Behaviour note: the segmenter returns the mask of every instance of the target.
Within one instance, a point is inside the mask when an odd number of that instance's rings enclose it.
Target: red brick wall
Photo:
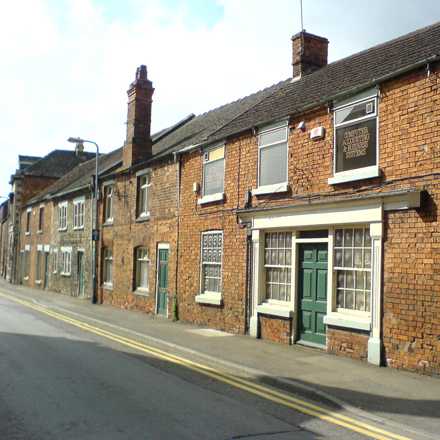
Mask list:
[[[385,219],[383,296],[383,331],[385,362],[389,367],[406,369],[429,374],[440,374],[440,260],[439,256],[440,244],[438,210],[440,191],[438,176],[440,161],[440,127],[439,85],[437,80],[427,76],[424,68],[393,81],[384,90],[384,105],[381,109],[381,135],[387,146],[382,156],[386,180],[394,179],[399,187],[415,186],[426,190],[425,206],[418,210],[386,212]]]
[[[20,251],[24,250],[26,245],[30,245],[29,272],[29,276],[27,280],[23,279],[23,275],[21,272],[19,276],[20,282],[25,285],[38,288],[44,288],[43,282],[37,282],[37,253],[38,245],[43,245],[43,250],[41,255],[40,278],[42,280],[46,269],[44,255],[44,245],[51,245],[52,221],[52,201],[46,201],[44,206],[43,223],[43,227],[42,231],[39,230],[40,208],[40,202],[36,203],[30,207],[31,209],[29,220],[29,234],[26,230],[28,213],[27,206],[20,211]],[[20,273],[21,268],[21,252],[19,252],[18,268]],[[50,267],[48,271],[50,274]]]
[[[368,357],[368,346],[369,332],[364,332],[352,330],[350,331],[340,329],[332,327],[327,327],[327,352],[366,361]]]
[[[277,318],[269,316],[263,315],[259,315],[260,319],[260,334],[261,338],[269,340],[286,344],[291,344],[292,326],[292,320],[289,318]]]
[[[99,269],[99,287],[102,283],[102,251],[104,247],[111,247],[113,251],[113,289],[99,288],[98,302],[102,302],[119,307],[141,311],[152,314],[156,313],[156,257],[157,245],[160,241],[169,243],[170,247],[168,278],[168,313],[171,317],[175,288],[176,257],[177,241],[177,193],[178,165],[167,161],[154,163],[151,175],[151,187],[150,220],[137,222],[137,188],[138,180],[135,173],[126,172],[119,176],[114,187],[114,221],[112,225],[103,225],[100,246],[100,254],[98,259]],[[150,291],[149,295],[141,295],[133,293],[134,289],[135,259],[135,249],[140,246],[144,246],[149,249],[150,269],[150,276],[149,281]],[[102,221],[103,199],[101,199],[99,210]]]

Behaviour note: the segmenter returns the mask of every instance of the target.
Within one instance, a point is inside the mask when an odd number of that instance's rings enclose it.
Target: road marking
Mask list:
[[[132,348],[193,370],[210,377],[223,382],[271,401],[294,409],[320,419],[366,435],[372,438],[380,440],[411,440],[411,439],[382,429],[318,406],[293,397],[250,381],[195,362],[180,356],[170,354],[164,351],[118,335],[50,310],[40,305],[23,300],[0,291],[0,296],[9,299],[59,320]]]

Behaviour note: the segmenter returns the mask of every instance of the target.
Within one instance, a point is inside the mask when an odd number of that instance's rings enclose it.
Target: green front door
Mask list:
[[[78,296],[80,297],[84,297],[84,263],[83,252],[79,251],[78,254]]]
[[[48,286],[49,270],[49,252],[45,251],[44,256],[44,283],[43,288],[45,288]]]
[[[328,262],[328,246],[324,243],[310,243],[308,244],[301,244],[299,248],[299,289],[298,293],[299,297],[298,326],[298,342],[309,345],[326,347],[326,326],[324,323],[324,318],[327,308],[327,284]]]
[[[159,249],[158,252],[159,259],[158,260],[158,276],[157,299],[157,312],[159,315],[168,316],[168,269],[169,249]]]

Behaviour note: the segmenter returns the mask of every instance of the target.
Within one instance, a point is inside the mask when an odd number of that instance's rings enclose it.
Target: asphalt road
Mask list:
[[[211,440],[244,439],[273,440],[296,439],[363,439],[372,438],[347,426],[341,426],[322,417],[313,417],[304,402],[304,407],[287,403],[291,400],[255,383],[255,391],[248,392],[254,385],[207,372],[198,367],[152,351],[133,341],[123,341],[102,331],[85,326],[54,313],[45,313],[43,309],[0,296],[0,440],[98,439],[102,440],[161,439],[204,439]]]

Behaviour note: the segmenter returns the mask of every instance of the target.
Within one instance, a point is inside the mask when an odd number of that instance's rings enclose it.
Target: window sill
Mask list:
[[[138,217],[136,218],[135,222],[139,223],[147,221],[151,220],[150,219],[150,215],[149,213],[147,214],[142,214]]]
[[[261,314],[271,315],[276,316],[287,318],[292,318],[293,316],[293,310],[288,306],[277,305],[268,303],[264,303],[257,306],[257,312]]]
[[[218,306],[222,305],[222,298],[219,296],[214,296],[207,294],[200,294],[195,297],[195,301],[198,303],[205,304],[220,305]]]
[[[36,280],[36,284],[39,285],[43,284],[42,283],[42,281],[43,280],[40,279]]]
[[[106,220],[103,224],[104,227],[113,226],[113,220]]]
[[[60,275],[66,277],[70,277],[71,274],[69,273],[62,273],[61,271]]]
[[[43,234],[43,230],[38,230],[38,234]]]
[[[370,316],[364,316],[351,315],[347,313],[333,312],[324,317],[324,323],[328,325],[347,328],[369,331],[371,330],[371,320]]]
[[[150,296],[150,292],[149,289],[147,289],[137,288],[134,292],[133,290],[133,294],[143,296],[149,297]]]
[[[262,186],[252,190],[252,195],[256,196],[257,195],[261,195],[279,193],[283,193],[289,191],[290,187],[287,183],[280,183],[278,184]]]
[[[26,275],[23,279],[25,280],[23,281],[28,281],[29,279],[28,275],[27,277]]]
[[[63,232],[67,231],[67,227],[65,228],[59,228],[58,230],[59,232]]]
[[[80,230],[84,230],[84,226],[80,226],[82,227],[75,227],[72,229],[77,231]]]
[[[27,236],[31,235],[30,234],[30,232],[28,231],[24,234]]]
[[[361,168],[361,169],[346,171],[348,172],[335,173],[334,177],[328,179],[328,184],[332,185],[342,183],[360,180],[372,178],[380,176],[380,170],[378,166],[370,166],[372,167]]]
[[[214,202],[221,201],[225,199],[225,193],[215,193],[217,194],[208,195],[201,197],[203,198],[198,199],[198,204],[200,205]]]
[[[112,284],[108,283],[104,283],[101,287],[102,289],[107,290],[113,290],[113,284],[111,283]]]

